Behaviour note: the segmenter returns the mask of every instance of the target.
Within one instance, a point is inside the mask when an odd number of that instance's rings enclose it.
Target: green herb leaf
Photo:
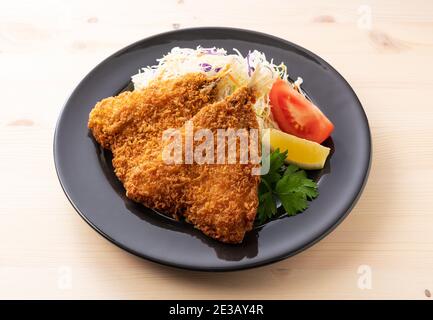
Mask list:
[[[278,149],[270,154],[270,167],[269,172],[261,177],[261,183],[259,187],[259,205],[257,217],[259,223],[263,223],[273,218],[277,215],[277,209],[276,202],[278,198],[288,215],[294,215],[305,210],[308,206],[308,200],[312,200],[318,196],[317,184],[312,180],[308,178],[305,171],[300,169],[294,165],[284,166],[284,161],[288,152],[281,153]]]
[[[284,162],[287,156],[287,151],[281,153],[278,148],[277,150],[276,150],[270,154],[270,164],[269,173],[273,174],[274,173],[278,172],[280,169],[284,164]]]
[[[279,197],[283,206],[289,216],[295,215],[299,212],[303,211],[304,210],[308,207],[307,200],[305,194],[304,194],[300,192],[292,192],[294,193],[280,194]]]
[[[259,223],[263,223],[269,219],[276,214],[277,211],[276,204],[271,191],[269,191],[259,196],[259,200],[258,217]]]

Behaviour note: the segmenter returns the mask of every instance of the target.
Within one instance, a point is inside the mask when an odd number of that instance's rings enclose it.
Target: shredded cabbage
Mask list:
[[[157,60],[158,64],[141,68],[138,73],[132,76],[132,81],[136,90],[144,88],[153,80],[162,80],[169,79],[181,76],[187,73],[198,72],[211,76],[215,75],[222,70],[228,70],[227,76],[224,76],[218,85],[219,91],[219,98],[222,99],[235,91],[238,87],[246,85],[254,87],[256,94],[256,102],[253,107],[259,120],[260,125],[264,127],[278,127],[271,115],[269,103],[269,92],[275,80],[280,78],[289,82],[289,78],[286,65],[283,63],[276,65],[272,60],[268,61],[264,53],[256,50],[251,51],[244,57],[237,49],[233,48],[234,54],[227,54],[226,50],[222,48],[204,48],[199,46],[195,49],[174,47],[168,54]],[[302,94],[300,87],[303,79],[299,78],[292,85]]]

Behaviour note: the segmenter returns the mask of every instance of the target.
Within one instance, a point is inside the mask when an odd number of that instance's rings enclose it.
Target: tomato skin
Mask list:
[[[297,91],[288,83],[278,78],[273,85],[269,95],[271,107],[271,111],[274,119],[282,131],[296,136],[305,139],[319,143],[321,143],[328,138],[334,129],[332,122],[323,114],[319,108]]]

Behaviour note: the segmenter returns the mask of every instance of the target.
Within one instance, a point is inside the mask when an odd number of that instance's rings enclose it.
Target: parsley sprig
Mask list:
[[[259,203],[257,219],[260,224],[264,223],[277,215],[277,200],[279,199],[281,203],[288,215],[294,215],[305,210],[308,206],[308,200],[312,200],[318,196],[317,185],[314,181],[308,178],[305,171],[300,169],[294,165],[285,166],[284,161],[287,155],[287,151],[282,153],[277,149],[270,154],[270,167],[268,173],[261,176],[261,182],[259,186]]]

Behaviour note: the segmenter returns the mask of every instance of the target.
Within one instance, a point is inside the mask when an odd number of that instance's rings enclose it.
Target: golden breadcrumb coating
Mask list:
[[[165,144],[162,140],[162,133],[168,128],[181,128],[187,120],[192,120],[194,131],[204,128],[212,130],[215,147],[217,142],[216,135],[217,129],[258,129],[258,124],[252,107],[253,93],[245,87],[238,89],[234,94],[222,101],[215,103],[215,88],[218,78],[207,78],[200,74],[189,74],[178,79],[154,83],[144,90],[123,93],[116,97],[104,99],[96,105],[90,114],[89,127],[98,142],[104,147],[113,151],[113,164],[116,174],[123,183],[129,198],[150,208],[165,212],[176,217],[184,216],[186,220],[212,238],[229,243],[240,243],[246,232],[252,229],[258,205],[257,191],[260,180],[259,176],[252,176],[251,171],[257,164],[239,164],[239,147],[236,154],[237,164],[165,164],[161,155]],[[185,127],[181,131],[185,139]]]
[[[188,186],[186,199],[188,206],[184,214],[187,219],[203,232],[209,236],[224,242],[235,243],[241,243],[246,232],[252,229],[258,206],[258,187],[260,180],[260,176],[252,174],[252,168],[258,166],[249,162],[245,164],[240,164],[239,139],[237,145],[236,164],[198,164],[192,165],[191,181]],[[193,117],[194,129],[206,128],[211,129],[216,137],[216,130],[229,128],[236,129],[258,129],[257,119],[251,105],[252,93],[245,87],[239,89],[231,96],[225,100],[202,108],[198,114]],[[249,141],[249,153],[254,145]],[[218,156],[215,149],[215,158]]]
[[[219,78],[209,78],[199,73],[189,74],[176,80],[156,81],[146,88],[142,90],[121,93],[117,96],[104,99],[97,103],[90,113],[88,125],[98,143],[113,152],[113,164],[116,174],[123,183],[131,169],[137,165],[137,161],[143,161],[156,158],[160,148],[162,132],[167,129],[180,127],[193,116],[205,105],[215,100],[216,86]]]

